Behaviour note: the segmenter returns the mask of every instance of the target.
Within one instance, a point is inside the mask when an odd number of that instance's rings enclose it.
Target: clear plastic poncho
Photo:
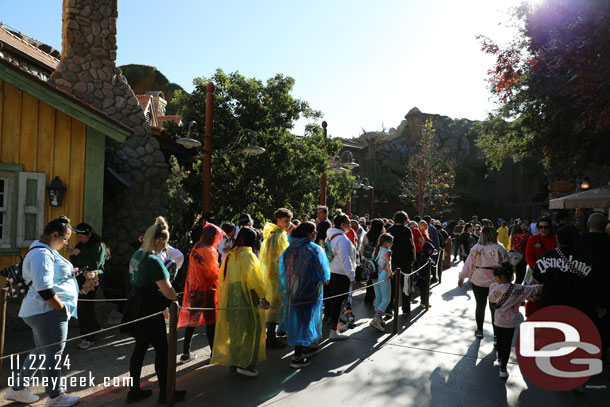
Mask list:
[[[309,346],[321,338],[322,316],[323,282],[330,280],[330,268],[326,255],[319,245],[315,244],[308,238],[297,238],[289,237],[290,246],[284,251],[279,260],[280,287],[282,302],[281,312],[280,316],[290,345]],[[300,305],[290,305],[302,303],[309,303]]]
[[[264,328],[264,309],[258,308],[260,299],[265,298],[265,290],[258,260],[250,247],[234,247],[225,258],[220,269],[219,278],[219,308],[216,321],[213,355],[211,363],[229,366],[237,366],[245,368],[265,359],[265,345],[266,334]],[[241,308],[239,309],[222,309],[224,308]]]
[[[213,228],[217,229],[213,244],[207,245],[200,241],[192,248],[189,258],[189,262],[184,291],[182,307],[203,308],[218,308],[217,288],[219,269],[217,246],[220,241],[225,234],[222,230],[215,225],[208,223],[203,229]],[[216,323],[216,310],[198,311],[192,311],[181,308],[178,323],[179,327],[187,326],[194,327],[201,325],[207,325]]]
[[[280,322],[279,317],[279,311],[281,304],[281,300],[279,288],[279,269],[278,265],[280,256],[289,245],[288,236],[280,226],[272,223],[268,223],[264,226],[263,235],[263,242],[260,250],[259,257],[261,268],[261,272],[264,280],[267,297],[266,298],[269,303],[271,308],[266,312],[266,322],[272,322],[276,323]]]

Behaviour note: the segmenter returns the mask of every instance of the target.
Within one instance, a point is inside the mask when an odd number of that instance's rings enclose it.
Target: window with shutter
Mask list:
[[[16,245],[20,248],[26,248],[30,246],[33,241],[39,238],[42,234],[44,226],[45,197],[46,173],[20,172],[18,175],[18,203]]]
[[[12,215],[12,203],[14,196],[14,186],[15,172],[0,171],[0,248],[12,248],[12,231],[11,227]]]

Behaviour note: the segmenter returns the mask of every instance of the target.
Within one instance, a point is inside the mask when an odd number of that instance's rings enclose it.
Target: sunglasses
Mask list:
[[[538,229],[548,229],[552,228],[550,226],[540,225],[539,224]]]

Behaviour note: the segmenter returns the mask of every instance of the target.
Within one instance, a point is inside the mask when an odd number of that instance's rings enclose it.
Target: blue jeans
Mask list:
[[[388,279],[387,271],[383,270],[378,273],[378,279],[374,280],[374,284],[380,281],[384,281],[380,284],[378,284],[373,287],[375,292],[375,299],[374,306],[376,310],[382,310],[384,313],[391,298],[391,283]]]
[[[61,359],[65,345],[65,341],[60,344],[34,351],[22,360],[22,366],[18,376],[15,382],[14,390],[23,390],[31,381],[38,369],[42,369],[42,375],[48,377],[48,386],[45,387],[46,394],[51,398],[57,397],[64,390],[60,387],[62,362]],[[69,317],[67,309],[65,308],[59,311],[55,310],[23,318],[26,324],[32,328],[35,346],[39,347],[66,340],[68,331],[68,325]]]

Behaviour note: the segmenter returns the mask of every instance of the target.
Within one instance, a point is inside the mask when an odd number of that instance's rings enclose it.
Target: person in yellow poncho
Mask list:
[[[255,378],[259,374],[255,369],[255,364],[265,359],[264,309],[259,308],[259,301],[265,307],[270,306],[265,298],[266,294],[258,260],[252,250],[256,240],[256,234],[251,227],[243,227],[238,234],[235,245],[225,258],[221,266],[218,279],[219,297],[219,308],[216,320],[215,335],[211,363],[230,366],[232,372]]]
[[[271,309],[267,311],[266,315],[267,329],[267,346],[274,348],[282,348],[286,346],[285,343],[277,339],[276,330],[279,320],[279,310],[281,306],[281,299],[279,285],[279,257],[289,245],[288,238],[286,232],[290,226],[293,213],[289,210],[284,208],[280,208],[273,213],[276,220],[275,224],[269,222],[264,226],[263,233],[263,241],[259,255],[262,276],[264,281],[267,298],[270,303]]]
[[[509,230],[507,226],[506,221],[502,221],[500,228],[497,229],[498,238],[497,236],[498,243],[501,243],[508,250],[507,246],[508,246],[510,241],[509,238]]]

